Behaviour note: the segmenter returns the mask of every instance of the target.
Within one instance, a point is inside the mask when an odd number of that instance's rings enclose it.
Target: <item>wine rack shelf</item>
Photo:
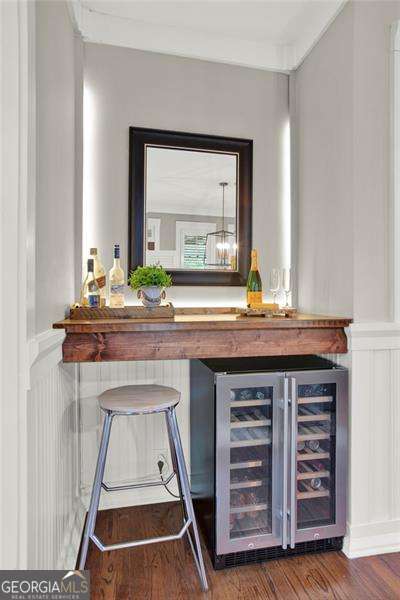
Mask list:
[[[245,447],[250,446],[254,446],[267,445],[271,444],[271,439],[269,438],[261,438],[259,439],[252,439],[236,441],[231,441],[230,446],[232,448]]]
[[[246,513],[251,512],[266,510],[269,506],[265,503],[261,503],[263,504],[245,505],[241,506],[233,507],[230,508],[230,513],[232,514],[236,514],[246,512]]]
[[[298,398],[298,404],[300,405],[318,403],[329,403],[333,401],[333,397],[331,396],[306,396]]]
[[[326,478],[330,476],[330,472],[326,470],[319,470],[321,471],[299,472],[297,474],[297,480],[304,480],[316,478]]]
[[[266,461],[262,460],[247,460],[249,461],[235,462],[230,464],[230,469],[232,470],[249,468],[264,467],[266,466]]]
[[[314,426],[308,425],[309,426],[300,425],[298,431],[297,441],[320,440],[326,440],[331,438],[330,433],[323,427],[315,425]]]
[[[299,412],[298,418],[298,422],[304,422],[325,421],[330,421],[332,416],[328,413],[317,412],[307,408],[302,408],[302,412]]]
[[[230,484],[230,489],[233,490],[248,488],[253,487],[260,487],[264,485],[265,485],[265,480],[252,480],[247,481],[242,481],[234,482]]]
[[[244,517],[235,521],[231,530],[231,535],[234,537],[245,537],[243,536],[254,534],[254,531],[257,531],[257,534],[270,533],[270,528],[269,517],[267,513],[262,512],[257,514],[256,518],[253,516],[242,516]]]
[[[317,498],[325,497],[329,497],[330,493],[328,488],[322,487],[317,490],[315,490],[307,483],[303,481],[300,485],[302,489],[297,491],[297,499],[299,500]]]
[[[271,405],[271,400],[269,399],[252,399],[248,400],[243,400],[231,401],[230,405],[232,409],[233,408],[247,407],[260,406],[267,406]]]
[[[323,451],[319,450],[314,451],[308,448],[306,448],[300,452],[297,453],[297,461],[307,461],[314,460],[329,459],[330,457],[330,453],[328,452]]]
[[[262,419],[254,420],[249,419],[245,420],[231,421],[231,429],[246,428],[251,427],[270,426],[271,424],[271,420],[269,419]]]

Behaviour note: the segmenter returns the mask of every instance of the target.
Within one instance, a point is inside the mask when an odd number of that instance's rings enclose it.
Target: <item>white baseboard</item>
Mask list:
[[[343,551],[348,558],[355,558],[396,552],[400,552],[400,520],[395,520],[386,522],[366,524],[358,526],[349,527],[348,533],[345,537]]]
[[[70,522],[66,529],[66,533],[63,544],[57,564],[56,569],[61,570],[74,570],[76,566],[85,520],[86,514],[86,508],[81,498],[77,498],[75,509],[71,516]]]

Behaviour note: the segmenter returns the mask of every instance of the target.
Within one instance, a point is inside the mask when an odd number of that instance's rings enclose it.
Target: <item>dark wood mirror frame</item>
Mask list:
[[[128,264],[129,272],[144,263],[145,190],[145,156],[146,146],[163,146],[169,148],[177,147],[229,153],[238,155],[239,160],[238,177],[238,204],[237,208],[238,232],[238,258],[236,271],[190,270],[169,270],[173,281],[173,285],[205,286],[242,286],[246,284],[250,263],[250,253],[252,245],[252,156],[253,144],[252,140],[142,128],[130,126],[129,181],[129,247]]]

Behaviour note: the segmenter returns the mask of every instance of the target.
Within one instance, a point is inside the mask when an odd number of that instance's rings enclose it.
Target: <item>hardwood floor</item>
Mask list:
[[[400,553],[349,560],[341,553],[331,552],[284,559],[214,572],[205,547],[204,554],[210,591],[202,594],[189,545],[186,539],[173,542],[145,546],[141,548],[102,553],[91,543],[86,567],[91,571],[92,599],[113,600],[193,600],[200,598],[211,600],[254,600],[258,599],[293,600],[320,600],[324,599],[347,600],[400,600]],[[95,531],[106,543],[167,534],[178,530],[181,523],[181,515],[178,503],[173,502],[164,504],[100,511]]]

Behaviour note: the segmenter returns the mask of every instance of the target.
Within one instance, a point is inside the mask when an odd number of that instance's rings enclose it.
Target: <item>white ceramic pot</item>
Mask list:
[[[163,288],[156,286],[145,287],[141,288],[138,292],[138,296],[142,301],[143,305],[147,307],[155,307],[160,305],[162,300],[165,299],[166,295],[165,291]]]

